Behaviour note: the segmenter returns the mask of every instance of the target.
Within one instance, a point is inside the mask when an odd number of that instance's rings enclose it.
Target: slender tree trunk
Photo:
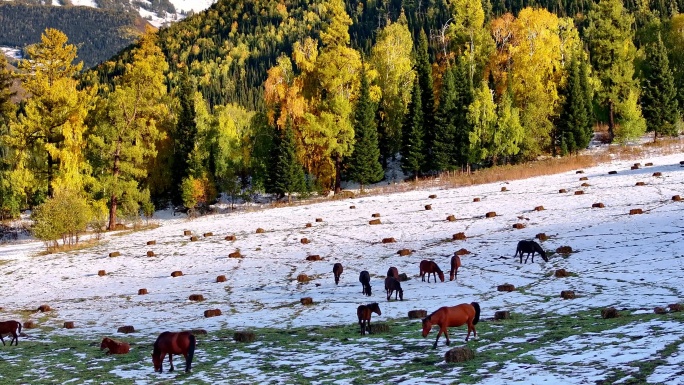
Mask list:
[[[341,157],[338,155],[335,160],[335,180],[334,193],[338,195],[341,191]]]
[[[118,197],[113,191],[110,197],[109,224],[107,228],[111,231],[116,229],[116,212],[118,204]],[[114,179],[114,183],[115,185],[117,180],[120,172],[119,166],[120,160],[121,144],[121,140],[118,140],[117,147],[114,156],[114,161],[112,170],[112,174]]]
[[[609,120],[608,124],[609,132],[609,142],[612,143],[614,139],[614,129],[615,125],[614,116],[614,104],[612,100],[608,100],[609,112]]]
[[[55,162],[54,161],[50,153],[48,151],[47,156],[47,184],[48,189],[47,193],[50,198],[54,197],[53,184],[52,186],[53,176],[53,166]]]

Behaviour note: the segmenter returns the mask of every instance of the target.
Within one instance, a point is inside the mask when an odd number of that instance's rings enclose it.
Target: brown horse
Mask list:
[[[450,281],[452,281],[457,278],[457,276],[458,268],[461,267],[461,261],[459,256],[455,255],[451,257]]]
[[[107,337],[104,337],[102,341],[100,346],[100,350],[109,349],[106,353],[107,355],[114,354],[125,354],[129,353],[130,349],[130,345],[125,342],[120,342]]]
[[[381,311],[379,307],[378,303],[370,303],[372,304],[358,306],[357,311],[358,320],[361,330],[361,334],[364,336],[367,329],[370,333],[370,322],[372,313],[374,312],[379,315],[381,315]]]
[[[479,322],[480,314],[480,306],[476,301],[469,304],[465,303],[451,307],[442,307],[422,320],[422,335],[425,339],[434,325],[438,325],[440,329],[434,344],[432,348],[436,348],[441,334],[444,333],[446,340],[446,345],[450,345],[448,333],[448,327],[458,327],[467,324],[468,332],[465,341],[468,341],[471,331],[473,332],[473,337],[477,336],[475,325]]]
[[[387,277],[385,280],[385,287],[387,295],[387,300],[389,301],[393,292],[395,295],[395,301],[398,294],[399,299],[403,301],[403,290],[399,280],[392,277]]]
[[[392,267],[389,268],[387,273],[387,277],[391,277],[397,280],[399,280],[399,275],[398,270],[397,268],[392,266]]]
[[[159,335],[153,346],[152,361],[156,372],[162,372],[162,365],[165,355],[169,355],[170,372],[174,370],[172,359],[173,354],[177,355],[182,354],[186,362],[185,373],[190,371],[196,345],[196,340],[194,335],[187,331],[179,332],[170,332],[166,331]]]
[[[21,333],[22,325],[17,321],[11,320],[9,321],[0,322],[0,339],[5,346],[4,338],[3,340],[2,335],[5,334],[11,334],[12,336],[10,343],[11,347],[14,340],[15,346],[18,346],[18,334]]]
[[[361,272],[359,276],[359,280],[362,284],[363,289],[362,292],[364,294],[370,296],[372,295],[372,289],[370,283],[370,275],[368,271],[365,270]]]
[[[433,261],[426,260],[422,260],[419,265],[420,269],[420,275],[424,283],[425,279],[425,275],[427,272],[428,278],[428,282],[430,282],[430,274],[434,275],[435,283],[437,280],[438,275],[442,283],[444,280],[444,275],[442,271],[437,264]]]
[[[515,258],[519,253],[520,259],[520,263],[522,263],[523,252],[527,254],[525,261],[526,264],[531,254],[532,258],[532,264],[534,261],[534,257],[535,253],[539,253],[544,261],[548,263],[548,258],[546,255],[546,253],[540,245],[534,241],[529,240],[523,240],[518,243],[514,257]]]
[[[341,275],[343,271],[343,267],[341,263],[335,263],[333,267],[333,268],[334,277],[336,285],[340,282],[339,281]]]

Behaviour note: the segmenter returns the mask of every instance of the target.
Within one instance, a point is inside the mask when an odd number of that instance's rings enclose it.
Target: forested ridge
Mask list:
[[[82,203],[92,209],[83,226],[115,228],[119,217],[135,216],[171,204],[202,212],[222,193],[234,198],[250,199],[256,192],[291,198],[315,192],[339,190],[342,179],[357,182],[363,187],[381,180],[389,163],[398,160],[405,175],[417,178],[535,159],[540,156],[567,156],[586,148],[597,130],[602,141],[626,143],[652,131],[654,140],[681,133],[684,94],[684,18],[676,1],[647,3],[612,0],[535,3],[476,0],[418,1],[260,0],[247,2],[228,0],[216,2],[210,9],[155,33],[149,32],[139,42],[89,72],[73,64],[77,50],[59,30],[47,29],[39,42],[27,48],[28,58],[19,64],[19,79],[32,96],[19,108],[0,99],[3,113],[3,163],[0,172],[0,200],[3,216],[14,217],[20,209],[33,207],[36,218],[56,217],[60,209]]]

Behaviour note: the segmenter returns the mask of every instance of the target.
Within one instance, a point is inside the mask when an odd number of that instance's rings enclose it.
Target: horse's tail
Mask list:
[[[21,333],[22,327],[22,326],[21,322],[17,322],[18,329],[18,333]]]
[[[193,360],[196,344],[196,337],[192,334],[189,335],[190,344],[188,350],[187,365],[189,368]]]
[[[475,311],[475,316],[473,321],[473,325],[477,324],[479,322],[480,314],[480,307],[478,303],[477,302],[473,302],[470,304],[474,307]]]

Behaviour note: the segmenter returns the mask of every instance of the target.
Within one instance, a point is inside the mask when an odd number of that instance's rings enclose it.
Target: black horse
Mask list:
[[[526,264],[531,253],[532,257],[532,264],[534,261],[534,254],[539,253],[544,261],[548,263],[548,259],[546,253],[540,245],[534,241],[523,240],[518,243],[516,251],[514,258],[519,254],[520,258],[520,263],[524,263],[522,261],[523,253],[527,254],[525,261]]]
[[[395,294],[395,301],[398,294],[399,299],[403,301],[403,290],[399,281],[393,277],[387,277],[385,280],[385,287],[387,295],[387,299],[389,302],[393,293]]]
[[[369,272],[364,270],[360,273],[359,280],[362,283],[363,289],[362,293],[366,295],[371,296],[370,276]]]
[[[343,267],[341,263],[335,263],[333,267],[333,268],[334,277],[336,285],[340,282],[339,281],[341,275],[343,271]]]

